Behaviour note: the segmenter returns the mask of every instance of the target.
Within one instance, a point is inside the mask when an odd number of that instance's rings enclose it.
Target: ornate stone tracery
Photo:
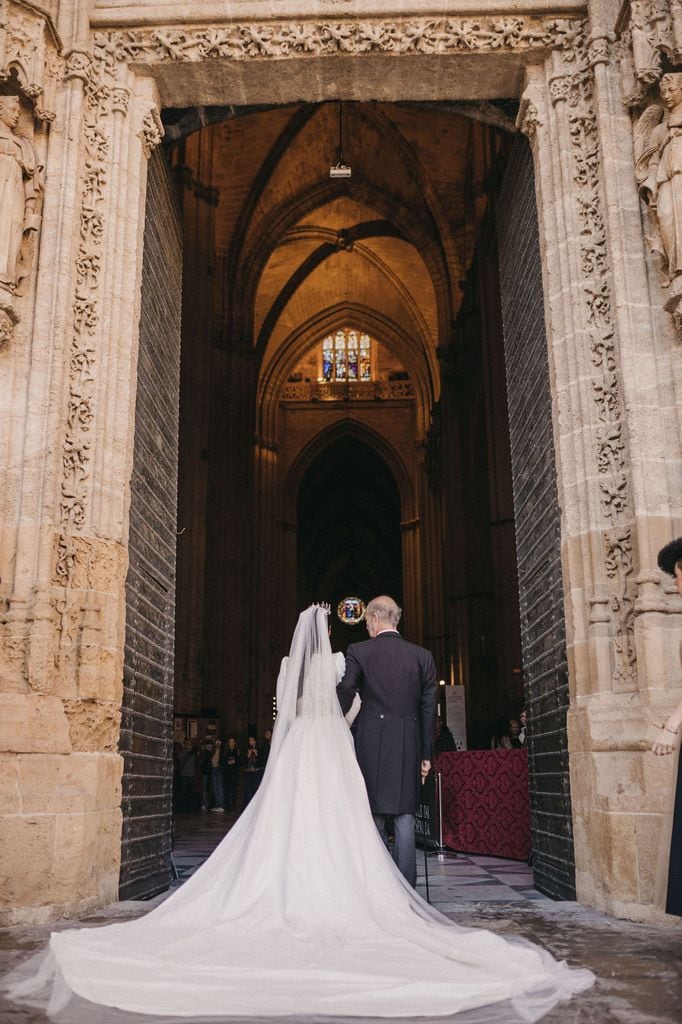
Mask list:
[[[69,52],[66,58],[65,77],[66,81],[76,78],[82,80],[84,83],[88,81],[92,65],[92,58],[90,53],[86,51],[73,49]]]
[[[59,40],[50,19],[45,14],[20,0],[0,0],[0,81],[7,81],[14,72],[25,95],[35,102],[35,116],[40,120],[49,122],[54,119],[56,92],[61,75],[62,63]]]
[[[62,460],[63,464],[60,510],[62,532],[57,549],[56,579],[61,584],[67,583],[75,556],[68,534],[82,528],[85,517],[91,450],[91,429],[94,416],[95,366],[96,356],[94,338],[99,321],[98,292],[102,270],[105,198],[109,144],[105,124],[112,111],[111,90],[101,82],[94,65],[78,59],[78,77],[85,73],[83,124],[84,159],[81,183],[80,236],[76,265],[76,284],[73,308],[73,330],[69,360],[69,398]]]
[[[662,73],[664,58],[676,64],[682,60],[682,7],[679,0],[632,0],[624,9],[619,29],[621,38],[625,40],[626,46],[621,55],[624,59],[621,66],[627,100],[630,105],[634,105],[644,99],[649,88],[657,83]]]
[[[661,284],[665,291],[664,307],[671,314],[678,336],[682,337],[682,235],[677,226],[682,215],[682,196],[677,196],[677,176],[682,165],[680,138],[682,130],[682,5],[679,0],[631,0],[624,10],[618,29],[617,51],[625,100],[633,115],[636,175],[647,223],[647,243],[659,263]]]
[[[79,244],[75,265],[75,289],[72,307],[72,331],[69,360],[69,396],[63,445],[59,535],[56,542],[54,580],[60,587],[74,587],[80,553],[76,538],[85,525],[91,488],[91,464],[94,446],[98,355],[97,336],[102,323],[102,285],[107,243],[107,214],[116,118],[128,119],[131,90],[120,82],[126,71],[125,65],[115,66],[102,58],[101,49],[94,56],[74,49],[67,60],[65,78],[82,80],[84,97],[82,126],[83,152],[80,182]],[[142,115],[137,133],[146,158],[163,137],[163,127],[158,110],[154,107]]]
[[[37,122],[46,125],[54,119],[55,92],[60,68],[59,44],[49,19],[20,0],[1,0],[0,5],[0,144],[5,171],[1,176],[5,184],[2,199],[4,226],[0,240],[0,347],[11,339],[21,315],[15,298],[23,293],[34,266],[41,215],[43,185],[42,174],[42,157],[36,150]]]
[[[218,28],[139,29],[95,33],[95,55],[110,68],[123,61],[134,65],[178,61],[284,59],[298,56],[355,55],[374,53],[409,54],[452,54],[472,52],[492,52],[571,47],[580,30],[580,22],[568,18],[504,17],[401,19],[390,21],[380,19],[333,21],[278,22],[255,24],[234,24]]]
[[[602,164],[594,95],[594,67],[608,59],[609,41],[605,36],[589,41],[585,40],[561,57],[560,70],[552,73],[548,81],[550,100],[555,107],[564,108],[570,145],[573,191],[578,230],[583,318],[590,347],[592,397],[596,414],[593,441],[597,473],[598,495],[602,519],[604,573],[611,584],[606,600],[597,595],[591,601],[593,610],[608,605],[615,653],[611,684],[615,691],[635,690],[637,686],[634,617],[635,588],[632,525],[633,516],[624,412],[612,295],[612,284],[600,179]]]
[[[648,241],[653,253],[660,258],[661,282],[667,293],[665,307],[671,314],[678,330],[682,332],[682,231],[679,226],[682,209],[682,194],[679,185],[682,166],[682,73],[668,74],[661,76],[659,87],[660,100],[648,105],[637,120],[634,133],[637,181],[642,199],[648,208],[651,232]]]
[[[152,108],[142,119],[142,123],[141,130],[139,134],[142,141],[143,150],[147,158],[149,158],[154,148],[161,143],[164,135],[164,129],[159,112],[156,108]]]

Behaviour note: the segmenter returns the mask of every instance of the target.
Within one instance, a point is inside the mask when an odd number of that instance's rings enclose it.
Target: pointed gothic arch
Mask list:
[[[360,304],[343,302],[324,310],[300,326],[279,348],[274,359],[264,369],[260,376],[256,409],[256,429],[259,437],[274,444],[276,432],[276,419],[280,393],[293,367],[314,342],[337,329],[347,325],[366,331],[372,336],[382,341],[398,355],[408,370],[413,385],[417,407],[418,437],[424,437],[428,427],[431,410],[440,392],[439,368],[432,350],[419,339],[414,339],[398,324],[382,316],[370,308]]]

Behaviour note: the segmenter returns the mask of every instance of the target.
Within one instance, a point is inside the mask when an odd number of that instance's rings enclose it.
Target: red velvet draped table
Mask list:
[[[435,768],[442,773],[443,839],[447,846],[457,851],[489,855],[527,861],[531,849],[530,828],[530,815],[527,750],[523,749],[508,750],[479,750],[443,753],[435,760]]]

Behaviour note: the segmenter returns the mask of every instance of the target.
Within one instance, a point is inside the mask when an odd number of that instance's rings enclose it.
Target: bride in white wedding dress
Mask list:
[[[334,691],[344,658],[330,651],[326,610],[315,605],[302,613],[278,682],[278,712],[266,774],[254,799],[206,863],[164,902],[141,919],[101,927],[54,932],[40,964],[16,972],[5,986],[13,999],[47,1007],[50,1017],[66,1020],[130,1020],[106,1007],[182,1021],[249,1018],[428,1017],[457,1015],[456,1022],[534,1021],[559,1001],[590,986],[595,977],[587,970],[573,970],[524,940],[506,940],[486,930],[459,927],[425,903],[402,878],[376,830],[350,735]]]

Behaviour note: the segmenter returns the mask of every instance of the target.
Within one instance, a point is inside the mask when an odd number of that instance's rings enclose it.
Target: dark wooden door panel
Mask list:
[[[182,266],[181,236],[170,176],[163,153],[157,149],[150,159],[146,210],[139,351],[129,538],[129,568],[126,585],[126,625],[123,704],[120,749],[124,759],[122,853],[119,890],[121,899],[148,897],[168,887],[170,871],[172,791],[172,740],[178,439]]]
[[[568,687],[562,576],[560,556],[560,516],[557,491],[548,360],[533,165],[529,146],[523,137],[516,138],[496,210],[509,416],[525,691],[531,725],[529,757],[535,882],[543,892],[558,898],[575,899],[575,878],[566,723]]]

